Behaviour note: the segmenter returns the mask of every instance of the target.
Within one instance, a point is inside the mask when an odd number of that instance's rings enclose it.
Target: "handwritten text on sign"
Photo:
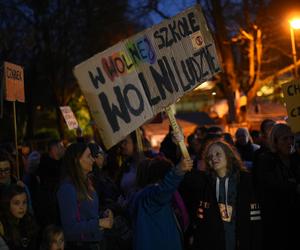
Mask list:
[[[288,114],[288,122],[294,132],[300,132],[300,81],[299,79],[287,83],[283,85],[282,86],[285,101]]]
[[[7,62],[4,62],[4,70],[5,90],[5,96],[6,100],[11,101],[15,101],[17,100],[21,102],[25,102],[24,87],[24,76],[23,69],[21,66]]]
[[[75,116],[70,107],[68,106],[61,106],[60,109],[65,120],[69,130],[75,129],[79,126]]]
[[[171,19],[166,21],[117,44],[101,53],[76,66],[74,72],[88,103],[99,130],[104,143],[107,148],[111,147],[131,132],[140,126],[170,104],[175,103],[178,99],[201,83],[208,80],[215,74],[219,72],[220,68],[214,43],[199,6],[189,9]]]

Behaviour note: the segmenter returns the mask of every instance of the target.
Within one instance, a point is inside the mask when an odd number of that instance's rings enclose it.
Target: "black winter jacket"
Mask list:
[[[180,188],[180,191],[188,209],[191,221],[190,228],[187,237],[193,240],[190,244],[190,249],[213,250],[226,250],[224,227],[216,197],[216,191],[215,178],[209,174],[201,171],[194,170],[186,175],[184,180]],[[254,192],[251,176],[248,172],[241,172],[238,176],[237,185],[237,189],[235,205],[235,221],[236,225],[235,240],[236,250],[260,250],[262,247],[261,219],[260,208]],[[199,208],[203,209],[202,218],[200,218]]]

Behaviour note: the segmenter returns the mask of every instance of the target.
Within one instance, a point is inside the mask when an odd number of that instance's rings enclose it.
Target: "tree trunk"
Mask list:
[[[231,123],[236,121],[236,116],[235,97],[234,93],[238,88],[237,79],[235,71],[235,62],[233,56],[232,45],[230,41],[228,31],[225,25],[224,18],[221,5],[220,0],[212,0],[211,2],[213,7],[212,11],[216,24],[216,36],[221,55],[223,64],[222,63],[224,73],[222,75],[222,81],[224,84],[224,93],[227,99],[229,108],[228,122]]]
[[[228,104],[228,115],[227,122],[230,123],[234,123],[236,121],[237,117],[236,111],[235,98],[235,94],[231,87],[230,88],[230,83],[226,82],[227,87],[225,87],[225,94]],[[227,80],[225,79],[224,79],[225,81]]]

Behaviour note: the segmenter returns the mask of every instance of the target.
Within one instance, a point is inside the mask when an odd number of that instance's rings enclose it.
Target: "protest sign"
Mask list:
[[[74,72],[83,93],[87,101],[102,138],[104,145],[109,148],[121,140],[130,133],[160,112],[169,105],[174,103],[182,96],[221,71],[213,39],[198,4],[172,18],[152,27],[129,38],[96,55],[75,67]]]
[[[15,148],[18,149],[18,139],[17,130],[16,105],[16,101],[23,102],[24,104],[25,100],[24,87],[24,76],[23,67],[20,66],[12,63],[6,62],[4,62],[4,85],[5,99],[8,101],[12,101],[13,103],[13,108],[14,126],[15,144]],[[19,163],[19,159],[18,150],[16,150],[16,172],[18,180],[20,178]]]
[[[288,123],[294,133],[300,132],[300,79],[298,79],[284,84],[283,83],[282,87],[284,95],[284,99],[285,99],[288,116]]]
[[[69,130],[75,129],[79,128],[77,127],[79,126],[74,114],[69,106],[61,106],[60,109],[65,120]]]
[[[23,68],[20,66],[12,63],[6,62],[4,62],[4,72],[5,92],[5,96],[6,100],[10,101],[14,101],[25,102],[24,87],[24,75]]]

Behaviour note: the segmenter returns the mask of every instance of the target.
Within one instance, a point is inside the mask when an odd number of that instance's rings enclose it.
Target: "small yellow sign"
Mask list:
[[[294,133],[300,132],[300,79],[298,79],[284,84],[283,83],[282,87],[287,110],[288,114],[288,123]]]

